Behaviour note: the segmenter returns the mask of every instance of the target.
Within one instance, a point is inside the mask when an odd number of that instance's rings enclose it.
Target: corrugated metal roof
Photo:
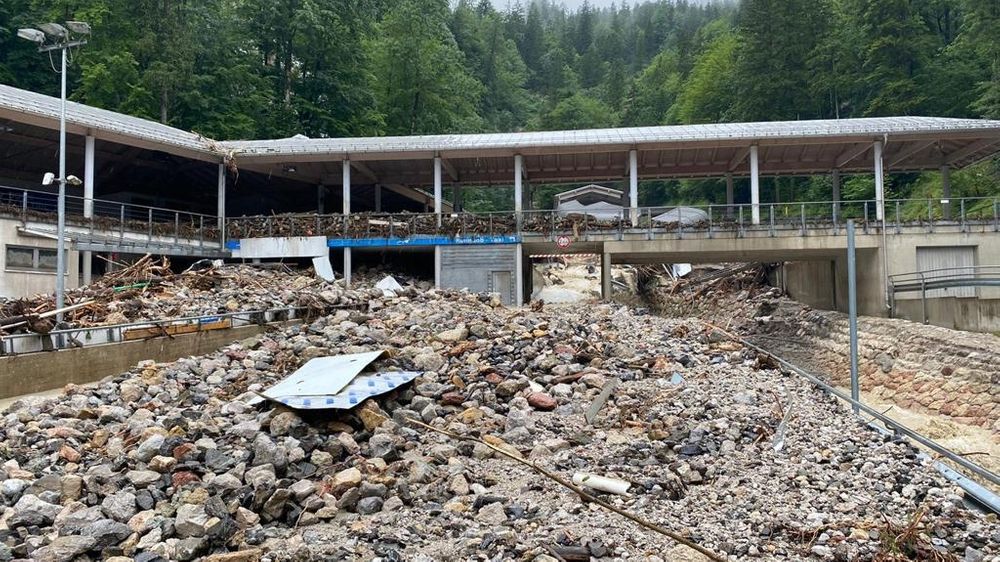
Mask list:
[[[219,144],[244,156],[256,155],[353,154],[395,152],[438,152],[495,149],[523,150],[528,148],[565,147],[593,145],[637,145],[676,142],[744,140],[748,142],[769,139],[798,139],[853,136],[871,138],[887,135],[930,133],[983,132],[1000,137],[1000,121],[927,117],[886,117],[855,119],[713,124],[538,132],[486,134],[464,134],[326,139],[289,139],[223,142]]]
[[[73,102],[67,102],[67,123],[92,130],[120,135],[206,154],[216,154],[211,141],[195,133],[188,132],[153,121],[93,107]],[[0,109],[29,115],[49,120],[59,120],[61,99],[0,84]]]

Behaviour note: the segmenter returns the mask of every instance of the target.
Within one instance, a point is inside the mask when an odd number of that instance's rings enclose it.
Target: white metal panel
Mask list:
[[[923,272],[940,269],[963,268],[971,268],[975,266],[975,246],[942,246],[938,247],[916,247],[917,270]],[[927,292],[927,298],[954,297],[976,297],[976,287],[958,287],[954,288],[936,289]]]

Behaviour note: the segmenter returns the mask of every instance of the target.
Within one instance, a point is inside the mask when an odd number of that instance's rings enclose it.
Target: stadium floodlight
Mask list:
[[[29,28],[20,28],[17,33],[18,37],[35,43],[41,45],[46,39],[45,33],[37,29]]]
[[[38,25],[45,34],[54,39],[63,39],[68,36],[69,32],[64,26],[56,23],[45,23],[45,24]]]
[[[66,21],[65,23],[67,28],[73,33],[79,35],[91,35],[91,28],[89,24],[85,22],[77,21]]]
[[[57,204],[57,253],[56,280],[56,324],[62,323],[65,298],[66,260],[65,243],[65,192],[67,183],[76,186],[82,183],[78,177],[66,174],[66,132],[67,78],[67,51],[72,48],[79,47],[87,43],[86,37],[92,30],[87,22],[67,21],[65,26],[55,23],[45,23],[38,26],[41,30],[30,28],[18,29],[18,36],[37,45],[39,52],[50,53],[56,50],[61,51],[61,78],[59,146],[59,172],[57,177],[52,173],[45,173],[42,184],[47,186],[57,182],[59,186]],[[81,37],[72,37],[73,33]]]

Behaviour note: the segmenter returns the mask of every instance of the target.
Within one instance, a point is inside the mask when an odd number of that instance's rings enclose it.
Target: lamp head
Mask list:
[[[67,21],[65,23],[67,28],[73,33],[79,35],[91,35],[91,28],[89,24],[85,22],[77,21]]]
[[[44,43],[46,37],[44,33],[38,29],[28,28],[20,28],[17,33],[18,37],[35,43],[40,45],[40,44]]]
[[[51,172],[46,172],[43,177],[42,184],[44,186],[48,186],[53,184],[55,179],[55,174]]]
[[[63,39],[67,37],[69,32],[64,26],[56,23],[45,23],[45,24],[38,25],[45,34],[54,39]]]
[[[69,175],[66,179],[67,183],[73,186],[79,186],[83,184],[82,180],[78,177],[74,175]]]

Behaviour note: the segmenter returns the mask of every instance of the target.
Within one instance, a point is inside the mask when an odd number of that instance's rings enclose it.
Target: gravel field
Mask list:
[[[300,289],[361,306],[223,348],[219,352],[166,364],[146,364],[95,385],[67,388],[64,396],[28,398],[13,404],[0,421],[0,488],[5,508],[0,519],[0,559],[153,561],[160,560],[508,560],[551,562],[573,555],[602,560],[701,560],[693,551],[602,508],[479,443],[455,440],[406,422],[410,418],[487,441],[569,479],[577,471],[629,481],[628,495],[598,494],[611,503],[689,538],[727,560],[1000,560],[1000,524],[963,506],[960,491],[922,461],[911,446],[872,431],[811,386],[693,321],[665,319],[619,305],[571,305],[515,310],[502,307],[495,296],[407,289],[398,296],[328,285]],[[344,414],[293,412],[282,407],[245,405],[247,400],[313,357],[386,349],[391,355],[375,366],[422,371],[415,383]],[[621,381],[590,427],[582,415],[605,384],[614,377]]]

